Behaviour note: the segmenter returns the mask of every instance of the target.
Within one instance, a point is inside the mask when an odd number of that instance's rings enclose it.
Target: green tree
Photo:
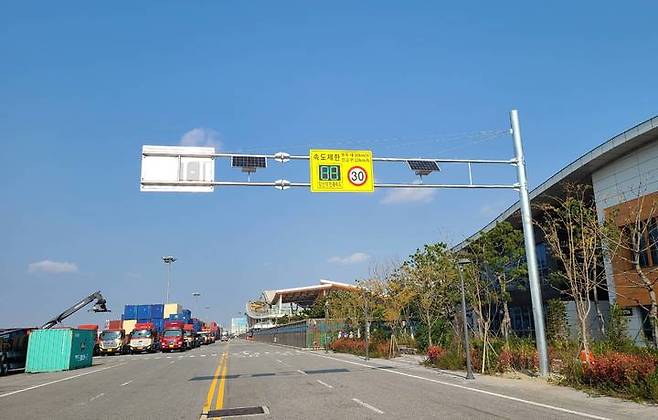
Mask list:
[[[429,346],[433,345],[432,333],[432,327],[441,316],[447,317],[454,312],[455,305],[459,298],[458,275],[455,263],[455,256],[445,243],[427,245],[421,250],[417,250],[402,267],[415,296],[415,302],[422,320],[427,327],[428,341]]]
[[[511,284],[517,283],[527,275],[527,266],[525,262],[525,254],[524,239],[522,231],[513,227],[510,223],[505,221],[496,224],[494,228],[484,233],[473,242],[469,248],[471,253],[475,254],[483,276],[496,284],[498,288],[503,311],[503,319],[501,323],[501,332],[508,345],[511,328],[511,319],[508,306],[510,299],[509,289]]]

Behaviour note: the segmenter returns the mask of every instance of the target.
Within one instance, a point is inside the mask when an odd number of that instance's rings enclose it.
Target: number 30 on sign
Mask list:
[[[350,150],[327,150],[311,149],[310,154],[310,175],[312,192],[374,192],[374,185],[372,151]]]

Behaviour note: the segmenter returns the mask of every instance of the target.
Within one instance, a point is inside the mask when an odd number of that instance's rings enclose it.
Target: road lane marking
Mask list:
[[[307,375],[307,373],[302,370],[297,369],[299,370],[296,371],[304,375]]]
[[[215,408],[217,409],[221,409],[223,408],[225,389],[226,379],[228,367],[228,361],[229,357],[228,352],[224,361],[224,365],[222,370],[218,393]]]
[[[360,400],[355,398],[352,398],[352,402],[353,401],[364,407],[369,409],[379,414],[384,414],[384,412],[375,407]]]
[[[171,364],[175,363],[175,361],[170,361],[170,365]]]
[[[126,364],[126,362],[124,362],[116,365],[110,366],[92,371],[83,373],[76,375],[45,383],[18,390],[3,394],[0,394],[0,398],[9,396],[31,390],[45,386],[61,382],[99,372],[103,371]]]
[[[317,380],[317,382],[326,387],[332,389],[333,387],[333,386],[326,383],[320,380]]]
[[[213,379],[210,386],[207,396],[206,403],[204,404],[203,411],[205,413],[207,413],[211,406],[220,372],[223,366],[224,361],[225,357],[225,352],[221,358],[213,375]]]
[[[88,401],[91,402],[105,395],[104,393],[101,393],[93,397]]]
[[[484,390],[447,382],[437,380],[390,369],[384,369],[379,367],[323,355],[315,353],[311,353],[313,355],[350,364],[371,368],[379,371],[408,377],[422,380],[443,385],[470,391],[513,401],[561,412],[599,420],[612,420],[609,418],[595,415],[537,402],[526,400],[519,398]]]
[[[208,355],[204,354],[201,354],[200,357],[205,357]]]
[[[124,383],[123,383],[119,386],[124,386],[129,384],[133,382],[135,380],[131,380],[129,381],[128,381]]]

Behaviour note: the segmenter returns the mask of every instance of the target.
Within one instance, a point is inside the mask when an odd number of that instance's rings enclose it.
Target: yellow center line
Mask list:
[[[226,357],[227,353],[223,353],[221,358],[214,373],[213,378],[207,396],[206,402],[203,407],[203,412],[206,413],[210,409],[215,392],[216,385]]]
[[[223,408],[224,399],[225,391],[226,378],[228,370],[228,344],[227,346],[227,356],[222,370],[218,393],[215,408],[219,410]]]

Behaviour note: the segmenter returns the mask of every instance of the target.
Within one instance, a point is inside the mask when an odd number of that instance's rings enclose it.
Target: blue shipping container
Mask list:
[[[137,319],[150,319],[151,315],[151,305],[138,305],[137,308]]]
[[[147,318],[145,319],[137,319],[137,323],[145,323],[152,322],[152,320]]]
[[[152,319],[152,321],[155,326],[157,331],[160,333],[163,331],[164,331],[164,321],[163,319],[159,319],[155,318],[157,319]]]
[[[124,310],[124,315],[123,319],[128,319],[128,320],[137,318],[137,305],[125,305]]]
[[[186,323],[188,323],[190,322],[190,318],[186,316],[184,315],[186,314],[172,314],[169,316],[169,320],[176,321],[182,321]]]
[[[154,305],[150,305],[150,318],[153,319],[162,319],[164,314],[164,305],[162,304],[152,304]]]

